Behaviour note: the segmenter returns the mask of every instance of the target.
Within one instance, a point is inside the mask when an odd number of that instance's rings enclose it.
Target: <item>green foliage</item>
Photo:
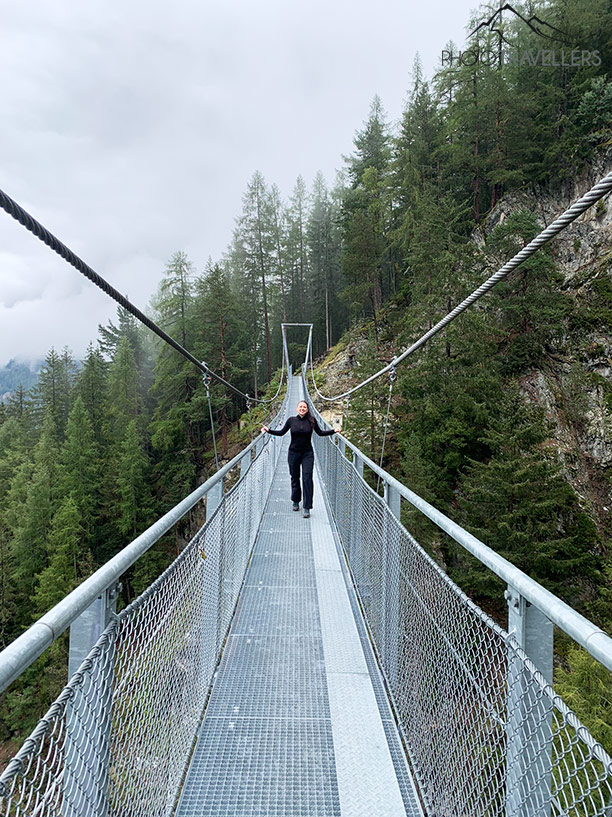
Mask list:
[[[437,499],[445,503],[451,500],[460,473],[465,466],[468,458],[478,460],[487,456],[488,450],[482,436],[492,416],[497,410],[497,400],[501,385],[498,363],[494,355],[491,330],[486,320],[478,312],[474,312],[462,322],[461,328],[456,325],[448,331],[446,347],[442,350],[433,344],[422,350],[411,367],[401,373],[398,379],[398,392],[403,399],[396,412],[400,426],[398,437],[401,447],[412,437],[411,448],[418,450],[418,455],[434,478],[432,488]],[[403,464],[402,469],[408,479],[411,472]]]
[[[390,157],[389,137],[380,100],[376,96],[371,105],[369,118],[363,131],[357,133],[354,140],[356,150],[354,155],[348,159],[351,185],[344,195],[342,215],[343,229],[343,244],[342,267],[345,278],[345,288],[343,296],[352,314],[371,316],[376,321],[377,314],[382,305],[384,288],[390,273],[386,251],[386,238],[389,228],[389,202],[387,197]]]
[[[576,308],[571,315],[570,328],[579,334],[585,331],[604,331],[612,327],[612,275],[607,263],[597,277],[593,278],[578,294]]]
[[[524,403],[516,388],[507,390],[501,401],[499,415],[483,434],[483,442],[491,454],[486,461],[472,461],[461,481],[459,501],[462,521],[471,532],[526,573],[572,604],[581,606],[585,591],[585,582],[597,580],[599,564],[597,554],[599,542],[594,525],[579,507],[576,495],[542,447],[546,440],[546,429],[541,411]],[[487,580],[485,587],[479,577],[485,572],[479,569],[478,576],[471,568],[463,569],[461,554],[457,553],[456,565],[461,571],[463,584],[483,598],[491,591]]]
[[[119,498],[117,527],[122,534],[133,539],[150,522],[152,504],[149,487],[150,464],[143,445],[142,436],[138,426],[138,422],[135,418],[128,425],[121,446],[118,464],[117,483]]]
[[[10,554],[12,570],[11,575],[15,597],[22,599],[33,598],[36,585],[35,578],[47,565],[47,549],[46,544],[59,496],[57,474],[58,449],[54,422],[50,409],[45,418],[40,438],[34,450],[33,464],[25,463],[16,471],[7,498],[7,520],[11,529]],[[28,621],[30,610],[26,607],[19,607],[18,620],[21,625]]]
[[[610,672],[584,650],[576,646],[569,650],[565,657],[566,667],[558,666],[555,672],[555,689],[567,705],[571,708],[597,741],[601,743],[608,753],[612,752],[612,677]]]
[[[578,116],[588,136],[589,141],[596,144],[605,143],[609,144],[612,137],[612,82],[607,81],[606,77],[598,76],[591,79],[588,89],[584,92],[578,107]]]
[[[72,495],[68,495],[62,502],[51,523],[47,540],[48,564],[37,577],[37,584],[34,596],[34,610],[38,617],[43,614],[58,602],[92,572],[93,565],[90,552],[85,543],[85,533],[79,508]]]
[[[551,0],[533,7],[574,41],[600,51],[603,65],[572,69],[495,63],[445,66],[427,83],[418,62],[397,136],[387,124],[380,99],[374,98],[367,120],[356,133],[346,172],[329,190],[319,174],[310,193],[299,175],[288,202],[256,172],[248,183],[232,244],[225,258],[198,274],[183,251],[170,258],[154,304],[156,320],[183,345],[245,393],[273,395],[281,358],[279,322],[314,322],[314,354],[326,352],[350,323],[365,320],[367,337],[354,369],[359,378],[369,375],[390,358],[382,340],[409,343],[441,318],[485,276],[472,231],[486,234],[487,219],[504,194],[517,189],[557,191],[611,140],[612,12],[607,0],[584,0],[580,4]],[[80,371],[68,351],[48,353],[36,389],[17,388],[0,411],[0,640],[5,644],[51,604],[211,473],[211,432],[207,394],[199,372],[170,349],[151,343],[130,314],[119,308],[116,319],[99,329],[99,347],[90,346]],[[398,373],[386,463],[408,486],[466,524],[492,546],[577,606],[594,610],[603,621],[610,601],[605,590],[594,591],[601,560],[599,535],[549,454],[543,418],[517,396],[516,382],[565,348],[568,336],[607,331],[612,324],[612,285],[605,255],[596,276],[583,285],[570,303],[550,254],[543,250]],[[7,736],[31,724],[64,677],[65,646],[57,644],[0,705],[0,734]],[[488,601],[498,590],[418,514],[404,506],[404,518],[421,542],[448,566],[463,585]],[[351,400],[348,431],[373,459],[379,459],[387,389],[378,381]],[[510,214],[487,238],[486,268],[500,266],[541,229],[532,212]],[[583,656],[568,655],[573,677],[558,675],[569,697],[585,686],[585,720],[608,741],[609,708]],[[182,544],[185,527],[178,526],[172,544],[160,541],[125,580],[125,600],[151,582]],[[243,413],[245,403],[213,382],[210,392],[214,425],[222,456],[230,456],[231,423]],[[585,423],[584,366],[575,362],[562,395],[567,420],[578,433]],[[538,36],[508,16],[501,26],[508,44],[523,51],[542,47]],[[242,442],[267,421],[269,408],[257,407],[243,420]],[[479,33],[478,48],[509,52],[495,33]],[[292,362],[302,361],[305,343],[299,329],[289,339]],[[593,373],[607,400],[612,405],[608,381]]]
[[[91,540],[95,521],[101,471],[98,451],[91,422],[85,408],[82,398],[78,395],[69,414],[66,429],[66,438],[60,454],[59,489],[61,494],[71,498],[77,508],[83,530],[87,538]]]
[[[33,391],[38,412],[41,417],[48,414],[52,417],[58,437],[62,439],[70,408],[71,398],[71,392],[76,376],[76,365],[68,349],[64,349],[61,356],[52,348],[47,356],[39,374],[38,382]]]
[[[76,393],[81,399],[88,415],[97,445],[103,447],[107,441],[107,434],[109,430],[107,426],[108,402],[108,365],[100,349],[94,347],[90,343],[75,389]]]
[[[545,247],[525,262],[497,287],[494,297],[499,310],[499,324],[501,331],[499,346],[503,373],[511,375],[525,370],[539,362],[546,351],[550,351],[561,338],[565,319],[571,311],[571,300],[560,290],[563,280],[561,274],[557,271],[549,249]],[[496,267],[500,267],[533,238],[540,229],[532,213],[524,210],[513,214],[493,231],[486,248]]]

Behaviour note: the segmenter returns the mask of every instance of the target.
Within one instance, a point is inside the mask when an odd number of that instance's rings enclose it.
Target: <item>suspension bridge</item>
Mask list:
[[[553,627],[558,626],[612,672],[612,638],[386,473],[343,436],[316,438],[315,504],[311,520],[292,512],[284,457],[289,439],[259,436],[206,482],[83,583],[0,654],[0,690],[5,689],[70,626],[69,683],[0,776],[0,813],[28,817],[159,817],[280,815],[357,817],[361,815],[443,817],[612,817],[612,760],[552,688]],[[401,522],[401,505],[408,502],[505,582],[509,624],[503,630],[462,592],[423,550]],[[134,602],[117,615],[115,606],[120,578],[152,545],[205,497],[207,521],[172,565]],[[287,388],[276,426],[308,392],[306,373],[312,350],[310,338],[301,373],[294,377],[286,359]],[[575,206],[572,219],[612,188],[612,176]],[[456,315],[492,286],[488,282],[454,311]],[[573,219],[547,229],[549,238]]]

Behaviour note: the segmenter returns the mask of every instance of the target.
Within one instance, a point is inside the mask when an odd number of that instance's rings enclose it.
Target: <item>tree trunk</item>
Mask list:
[[[330,337],[329,309],[328,288],[327,281],[325,287],[325,320],[326,342],[326,351],[331,347]]]
[[[222,319],[219,321],[221,349],[221,376],[227,381],[227,363],[225,341],[225,323]],[[227,451],[227,436],[228,432],[227,425],[227,415],[226,404],[227,396],[225,392],[223,393],[224,402],[221,414],[222,446],[222,455],[226,457]]]

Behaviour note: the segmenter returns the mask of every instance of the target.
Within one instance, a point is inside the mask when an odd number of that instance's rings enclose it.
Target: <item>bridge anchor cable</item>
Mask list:
[[[437,334],[466,310],[543,246],[562,231],[588,209],[612,190],[612,171],[602,179],[589,191],[579,199],[511,259],[459,304],[441,320],[389,364],[353,388],[334,396],[325,396],[319,390],[314,379],[312,352],[310,348],[310,363],[313,386],[319,398],[327,402],[334,402],[347,397],[375,380],[402,362]]]

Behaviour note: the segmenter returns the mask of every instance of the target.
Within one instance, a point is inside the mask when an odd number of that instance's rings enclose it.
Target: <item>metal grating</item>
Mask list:
[[[375,656],[348,567],[340,539],[335,524],[331,520],[331,528],[334,540],[337,559],[343,575],[354,620],[372,685],[387,742],[407,815],[422,815],[422,810],[412,775],[406,763],[406,755],[385,687],[385,683]],[[325,549],[323,558],[318,556],[318,563],[321,568],[329,568],[332,561],[330,549]],[[332,519],[327,501],[326,503],[330,520]],[[346,644],[342,649],[347,650]]]
[[[299,720],[288,718],[243,718],[229,719],[205,718],[197,749],[177,814],[213,817],[249,817],[254,814],[263,817],[336,817],[340,814],[338,793],[335,778],[333,745],[329,722],[324,719]]]
[[[262,521],[226,647],[213,688],[177,813],[178,817],[237,815],[284,815],[339,817],[340,811],[326,677],[320,628],[309,522],[290,509],[288,476],[282,458]]]
[[[292,511],[289,495],[289,479],[283,456],[289,444],[286,437],[248,570],[178,808],[177,817],[237,815],[347,817],[420,814],[413,791],[406,797],[403,784],[399,786],[410,807],[406,812],[400,795],[390,796],[375,784],[392,779],[397,791],[394,763],[404,779],[407,765],[397,735],[391,748],[386,746],[385,733],[395,728],[386,698],[381,716],[377,702],[382,690],[379,677],[374,691],[367,669],[373,658],[363,658],[363,627],[357,631],[320,485],[316,485],[315,508],[309,521]],[[313,547],[313,536],[325,526],[326,545]],[[375,745],[374,754],[364,759],[358,740]],[[386,757],[386,766],[377,768],[371,758]],[[349,623],[355,632],[347,639],[342,628]],[[327,599],[327,609],[320,613],[321,598]],[[367,702],[356,710],[350,707],[357,701]],[[368,785],[354,778],[369,778]],[[359,675],[351,675],[358,665]],[[352,696],[345,700],[347,688]]]
[[[473,604],[425,553],[397,519],[389,505],[362,480],[354,464],[343,455],[342,447],[318,438],[314,442],[317,461],[368,624],[391,693],[427,814],[479,817],[609,817],[612,800],[612,760],[544,680],[513,638]]]

